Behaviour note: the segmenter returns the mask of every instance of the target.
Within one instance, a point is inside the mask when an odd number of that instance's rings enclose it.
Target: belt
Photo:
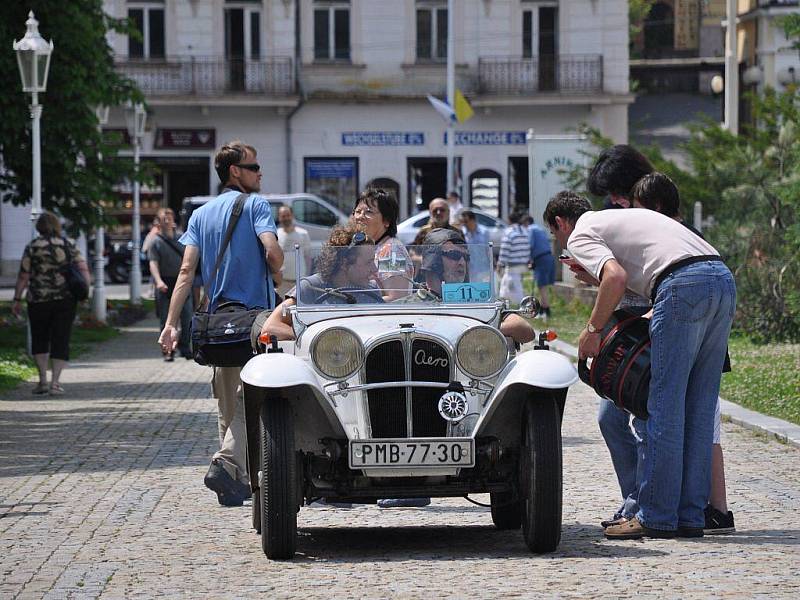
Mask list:
[[[722,258],[718,255],[703,255],[685,258],[671,264],[656,277],[651,292],[651,302],[655,303],[658,288],[669,275],[684,267],[695,263],[707,261],[712,262],[723,262]]]

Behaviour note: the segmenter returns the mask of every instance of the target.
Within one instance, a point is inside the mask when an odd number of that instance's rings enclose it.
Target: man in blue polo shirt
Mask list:
[[[215,157],[215,169],[225,188],[219,196],[194,212],[180,241],[186,248],[177,283],[172,298],[166,324],[158,341],[168,351],[174,349],[178,339],[176,327],[179,319],[179,310],[192,288],[192,281],[199,259],[211,312],[224,301],[239,301],[249,308],[274,309],[273,274],[279,272],[283,262],[283,254],[277,239],[277,231],[268,201],[255,193],[260,190],[261,174],[254,147],[235,141],[222,146]],[[250,494],[246,461],[246,432],[241,395],[240,367],[214,367],[212,379],[212,393],[218,400],[220,449],[214,456],[204,481],[206,486],[217,493],[220,504],[239,507]],[[212,274],[235,201],[243,193],[248,196],[216,276],[212,280]]]

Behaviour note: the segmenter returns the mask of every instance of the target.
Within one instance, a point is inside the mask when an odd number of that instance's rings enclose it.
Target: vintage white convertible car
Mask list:
[[[500,329],[502,319],[515,312],[531,317],[538,305],[533,298],[526,299],[517,312],[495,297],[491,247],[487,245],[460,246],[468,251],[468,274],[455,282],[435,281],[401,255],[377,265],[383,275],[388,270],[400,276],[403,286],[390,290],[355,284],[336,286],[316,275],[303,279],[295,295],[298,303],[289,309],[296,340],[273,342],[242,369],[248,435],[249,467],[253,491],[253,525],[261,534],[263,551],[269,558],[284,559],[294,556],[299,508],[321,498],[330,502],[373,503],[380,498],[453,497],[489,492],[493,522],[500,530],[522,528],[525,542],[533,552],[552,552],[561,541],[562,455],[560,424],[568,387],[578,379],[571,362],[548,349],[545,332],[540,333],[534,350],[523,352]],[[412,249],[411,256],[437,259],[438,246]],[[339,248],[341,262],[352,248]]]

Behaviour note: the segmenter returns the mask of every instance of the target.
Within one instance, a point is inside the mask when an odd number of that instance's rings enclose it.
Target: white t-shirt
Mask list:
[[[568,249],[573,258],[598,280],[605,263],[613,257],[627,273],[627,288],[646,299],[650,297],[653,283],[659,274],[672,264],[686,258],[708,255],[720,255],[715,248],[677,221],[652,210],[631,208],[627,209],[584,213],[578,220],[567,244]]]
[[[290,233],[285,232],[285,230],[280,226],[277,231],[279,244],[284,253],[284,263],[281,270],[284,279],[293,281],[296,280],[296,262],[297,254],[294,247],[296,243],[299,245],[299,253],[302,258],[300,266],[300,276],[303,277],[307,275],[306,270],[306,259],[310,256],[311,244],[310,238],[308,233],[305,229],[295,226],[294,230]]]

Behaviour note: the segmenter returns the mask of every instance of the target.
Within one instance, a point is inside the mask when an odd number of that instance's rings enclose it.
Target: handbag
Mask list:
[[[208,310],[210,295],[208,282],[204,282],[205,300],[203,306],[194,313],[192,320],[192,338],[193,356],[196,363],[204,366],[227,367],[243,367],[253,355],[253,348],[251,342],[251,329],[256,318],[264,309],[248,309],[242,302],[224,301],[212,312]],[[242,211],[247,194],[240,194],[233,206],[230,219],[212,272],[209,279],[214,281],[224,255]]]
[[[58,269],[63,277],[64,277],[68,292],[72,295],[76,302],[85,301],[89,296],[89,284],[84,277],[80,270],[74,262],[69,262]],[[66,238],[62,238],[64,242],[64,250],[69,261],[69,252],[67,252],[70,243]],[[52,243],[49,243],[49,247],[50,255],[55,263],[56,257]]]
[[[89,298],[89,286],[82,273],[74,263],[71,263],[62,269],[62,273],[65,278],[68,289],[70,293],[78,303]]]

